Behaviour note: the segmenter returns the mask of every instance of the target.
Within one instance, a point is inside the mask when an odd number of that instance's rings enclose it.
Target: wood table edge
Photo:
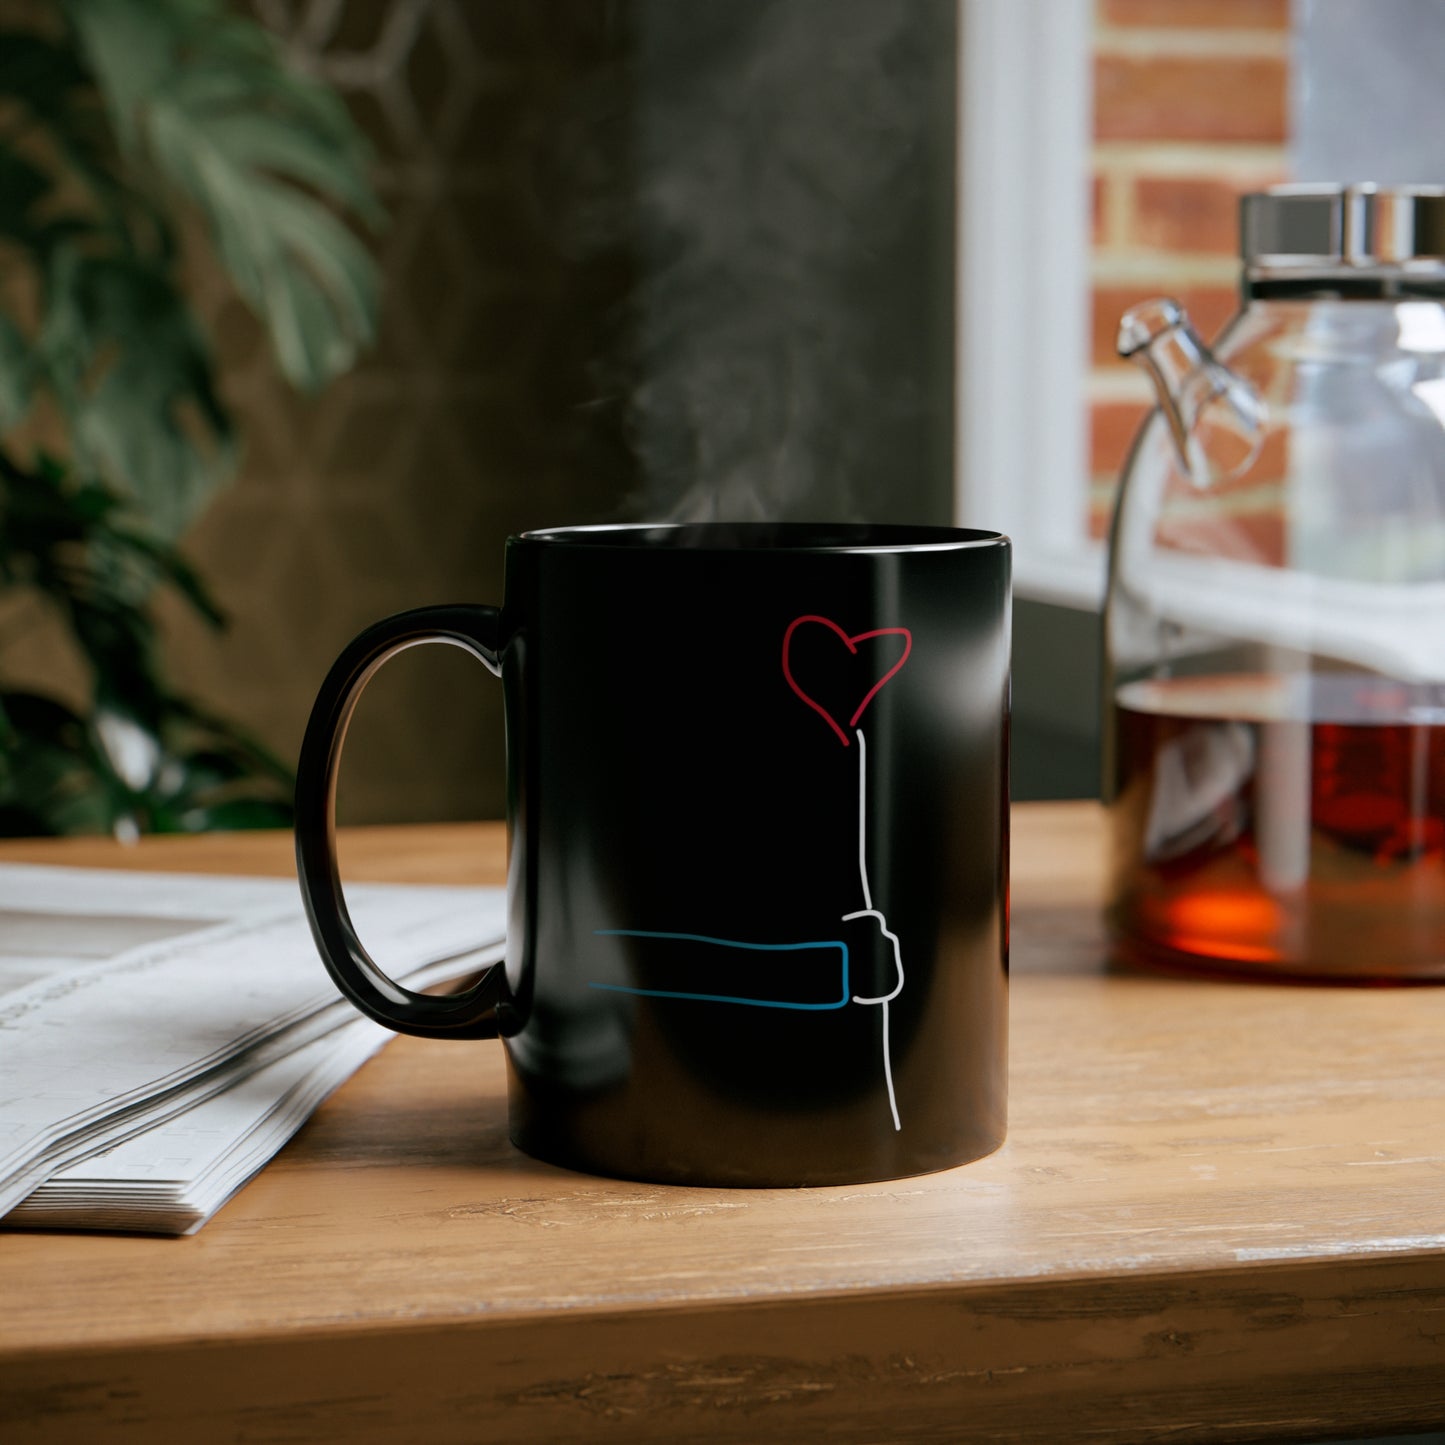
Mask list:
[[[1067,1419],[1072,1438],[1126,1442],[1163,1429],[1180,1441],[1248,1419],[1261,1435],[1325,1435],[1337,1430],[1422,1430],[1445,1421],[1440,1337],[1421,1329],[1421,1315],[1445,1317],[1445,1257],[1414,1252],[1388,1258],[1250,1263],[1228,1271],[1174,1270],[1111,1278],[1092,1275],[647,1304],[346,1323],[331,1320],[264,1338],[243,1334],[81,1350],[11,1351],[0,1357],[0,1419],[41,1425],[47,1419],[100,1430],[143,1420],[134,1438],[171,1438],[238,1418],[260,1436],[304,1407],[321,1437],[344,1428],[352,1441],[471,1438],[447,1430],[477,1415],[507,1422],[485,1438],[529,1441],[746,1438],[729,1430],[745,1418],[796,1438],[876,1439],[883,1427],[911,1440],[953,1440],[963,1419],[979,1434],[1054,1440]],[[403,1376],[415,1389],[392,1389]]]

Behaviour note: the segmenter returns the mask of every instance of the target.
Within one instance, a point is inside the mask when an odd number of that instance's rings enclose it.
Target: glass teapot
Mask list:
[[[1121,955],[1143,965],[1266,976],[1371,981],[1445,979],[1445,190],[1283,186],[1242,200],[1243,305],[1211,352],[1173,301],[1147,301],[1123,317],[1118,350],[1148,371],[1158,396],[1127,461],[1113,520],[1105,627],[1105,793],[1113,828],[1112,929]]]

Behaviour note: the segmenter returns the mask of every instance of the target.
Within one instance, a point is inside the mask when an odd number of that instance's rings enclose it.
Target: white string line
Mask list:
[[[891,1068],[889,1003],[886,999],[881,1003],[882,1024],[883,1061],[890,1109],[895,1132],[901,1132],[901,1124],[898,1111]]]
[[[865,847],[866,837],[866,740],[860,728],[854,732],[859,745],[858,832],[858,860],[865,910],[872,910],[872,901],[867,871]]]
[[[854,730],[859,746],[859,830],[858,851],[860,878],[865,904],[865,909],[844,915],[844,922],[866,917],[874,919],[892,947],[897,978],[891,992],[880,996],[853,996],[852,1002],[868,1005],[881,1006],[884,1073],[891,1114],[896,1132],[901,1130],[891,1066],[889,1003],[901,993],[904,979],[900,942],[896,934],[889,930],[885,916],[873,907],[866,866],[866,743],[862,730]]]

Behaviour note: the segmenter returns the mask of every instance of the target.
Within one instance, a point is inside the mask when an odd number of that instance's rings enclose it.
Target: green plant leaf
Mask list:
[[[9,726],[2,744],[7,766],[0,775],[0,835],[24,835],[104,832],[111,830],[121,798],[97,766],[84,720],[55,700],[27,692],[0,693],[0,698]]]
[[[115,528],[111,534],[112,541],[133,556],[144,559],[158,577],[175,587],[200,616],[216,628],[224,627],[227,619],[196,571],[173,547],[146,534],[126,528]]]
[[[376,265],[367,251],[333,214],[299,188],[272,180],[261,167],[279,155],[269,122],[236,115],[199,129],[196,117],[183,108],[159,101],[153,109],[151,131],[156,155],[171,177],[197,199],[211,222],[218,251],[238,290],[265,321],[279,366],[290,381],[301,389],[315,390],[350,368],[375,335],[377,312]],[[291,166],[292,178],[310,181],[335,165],[334,153],[295,137],[292,150],[309,149],[308,166]]]
[[[189,727],[200,740],[203,757],[208,749],[218,749],[244,766],[248,774],[263,776],[282,788],[288,799],[294,790],[295,778],[292,769],[249,732],[183,698],[172,696],[167,700],[171,715],[180,723]]]
[[[0,433],[20,424],[28,412],[34,377],[34,366],[27,343],[19,330],[9,318],[0,312]]]
[[[98,80],[116,134],[125,150],[135,148],[144,100],[162,80],[167,69],[174,63],[174,50],[187,18],[183,12],[196,10],[195,5],[170,0],[142,1],[116,0],[65,0],[64,11],[81,39],[87,62]]]
[[[290,826],[294,780],[288,770],[259,771],[254,756],[225,723],[212,727],[184,702],[150,725],[122,710],[102,708],[94,717],[82,717],[52,699],[26,692],[0,692],[0,835],[115,832],[120,827],[162,832]]]
[[[119,256],[92,257],[72,248],[62,248],[52,272],[51,301],[38,343],[50,380],[71,423],[73,443],[81,470],[133,499],[149,526],[161,537],[173,538],[180,533],[234,468],[235,449],[228,417],[214,391],[209,355],[190,313],[160,266],[140,258]]]
[[[142,234],[163,252],[170,242],[166,226],[149,201],[129,186],[117,169],[118,152],[92,79],[83,66],[73,42],[54,41],[28,30],[0,31],[0,96],[18,108],[6,151],[16,157],[25,149],[34,159],[44,157],[50,207],[63,194],[68,216],[50,216],[17,239],[42,252],[77,226],[109,232],[135,245]],[[50,151],[28,146],[35,128],[42,130],[51,144]]]
[[[197,832],[218,830],[229,831],[247,829],[273,829],[290,827],[293,819],[292,809],[284,801],[255,798],[238,798],[188,808],[180,812],[175,827],[157,831]]]
[[[219,0],[52,0],[67,26],[61,31],[0,30],[0,238],[36,279],[41,317],[32,335],[15,315],[0,314],[0,436],[25,420],[43,390],[58,404],[71,452],[65,460],[41,453],[23,467],[0,445],[0,585],[28,587],[57,610],[92,674],[92,701],[82,714],[34,693],[0,692],[0,832],[71,832],[285,825],[295,784],[289,768],[250,736],[170,691],[147,601],[156,584],[169,585],[212,624],[223,620],[212,598],[171,541],[231,470],[235,445],[204,341],[177,280],[176,200],[195,203],[240,294],[263,318],[284,373],[300,387],[318,387],[351,365],[376,331],[377,287],[375,263],[340,214],[379,223],[367,151],[342,102],[327,86],[288,70],[276,39]]]
[[[88,84],[88,78],[73,48],[28,30],[7,30],[0,33],[0,94],[19,102],[35,119],[68,124],[73,91]]]
[[[266,324],[279,365],[293,385],[314,391],[350,367],[375,336],[378,286],[374,261],[329,207],[342,207],[371,222],[381,214],[367,176],[367,151],[336,97],[315,81],[287,70],[273,40],[258,28],[225,14],[217,0],[66,0],[66,7],[105,94],[123,145],[199,206],[234,285]]]
[[[15,240],[28,247],[33,245],[39,226],[30,213],[37,203],[51,193],[52,180],[44,171],[12,150],[0,148],[0,235]]]

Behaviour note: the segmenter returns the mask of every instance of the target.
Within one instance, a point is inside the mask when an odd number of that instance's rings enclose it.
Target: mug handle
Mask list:
[[[506,985],[503,965],[493,964],[470,989],[447,997],[417,993],[395,982],[375,963],[361,943],[348,912],[338,871],[335,842],[335,793],[341,751],[350,717],[365,685],[385,661],[406,648],[437,641],[460,646],[500,677],[500,612],[481,605],[429,606],[398,614],[369,627],[344,649],[323,681],[308,722],[298,761],[295,818],[297,867],[305,908],[318,951],[338,989],[364,1014],[398,1032],[426,1037],[489,1038],[499,1034],[495,1006]]]

